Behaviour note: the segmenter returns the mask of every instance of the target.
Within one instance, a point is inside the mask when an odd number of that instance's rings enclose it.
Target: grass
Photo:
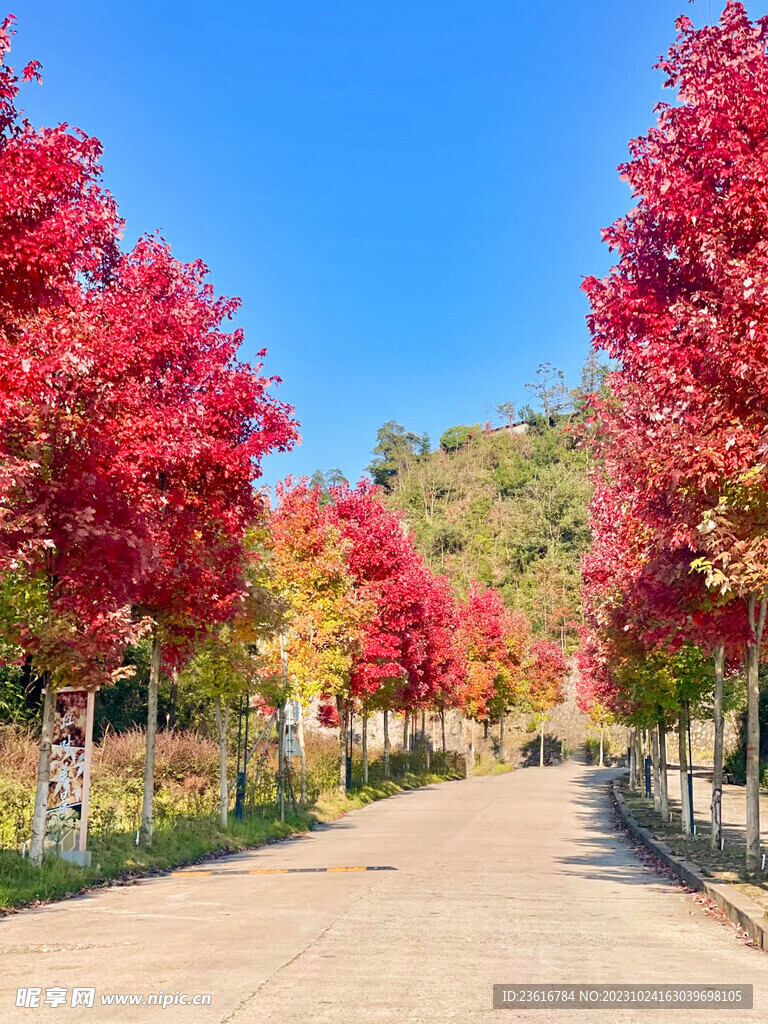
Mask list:
[[[82,868],[50,855],[40,868],[35,868],[15,851],[0,849],[0,913],[23,907],[72,896],[89,888],[114,881],[127,882],[148,875],[195,863],[214,856],[258,847],[293,834],[309,831],[316,823],[332,821],[348,812],[400,792],[459,777],[454,774],[417,772],[352,790],[345,798],[337,793],[322,793],[310,808],[286,811],[286,821],[281,823],[276,813],[258,814],[238,820],[231,816],[228,830],[224,830],[218,818],[211,816],[177,820],[171,828],[157,827],[151,849],[136,846],[133,833],[120,833],[93,840],[91,844],[92,864],[91,868]]]

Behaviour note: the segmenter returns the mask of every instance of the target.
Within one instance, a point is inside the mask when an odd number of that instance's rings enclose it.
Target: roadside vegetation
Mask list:
[[[166,240],[152,233],[125,247],[120,210],[103,177],[101,142],[65,125],[39,130],[22,115],[20,93],[42,79],[36,60],[17,73],[9,62],[15,19],[0,24],[0,702],[7,766],[1,769],[0,842],[6,867],[24,850],[23,876],[71,877],[46,859],[56,852],[93,858],[92,873],[154,867],[273,833],[274,807],[319,807],[327,792],[385,793],[394,778],[409,779],[422,749],[426,774],[447,763],[446,715],[462,716],[461,754],[474,763],[476,730],[518,712],[535,715],[543,749],[546,718],[565,696],[565,633],[531,618],[536,600],[519,601],[482,563],[464,560],[458,576],[446,560],[426,557],[403,510],[386,503],[397,468],[350,485],[337,475],[321,482],[286,479],[269,497],[259,485],[264,458],[293,448],[299,437],[295,411],[277,398],[279,378],[242,359],[243,332],[232,325],[240,300],[216,294],[203,261],[180,263]],[[542,404],[536,443],[511,451],[497,486],[524,505],[523,488],[547,472],[545,447],[579,461],[559,429],[564,389],[561,372],[545,366],[532,392]],[[333,754],[314,756],[308,739],[306,779],[292,778],[284,758],[301,757],[301,744],[317,723],[338,731]],[[91,712],[95,713],[95,739],[89,829],[83,826]],[[370,754],[367,727],[371,715],[384,718],[382,764]],[[486,464],[485,441],[478,437],[457,459]],[[355,727],[360,731],[359,785],[349,771]],[[253,836],[243,824],[247,806],[258,807],[262,818]],[[402,723],[401,765],[389,720]],[[463,445],[454,429],[445,444],[455,452]],[[231,825],[235,805],[244,817]]]
[[[678,761],[684,775],[692,770],[691,720],[711,718],[714,737],[709,841],[716,861],[723,836],[724,722],[729,710],[744,716],[740,744],[729,764],[746,785],[744,872],[754,880],[766,873],[760,826],[760,792],[766,753],[764,682],[759,669],[765,653],[768,600],[768,476],[764,451],[768,424],[768,281],[765,274],[765,239],[768,234],[768,186],[765,123],[768,112],[768,23],[751,21],[743,4],[728,0],[717,23],[697,28],[686,15],[677,19],[678,40],[656,65],[673,95],[655,108],[656,122],[646,135],[633,141],[620,173],[632,191],[631,209],[602,234],[616,261],[605,278],[588,277],[582,286],[590,305],[588,321],[594,347],[613,361],[600,389],[591,398],[581,433],[594,458],[594,490],[590,506],[591,546],[582,566],[584,619],[580,650],[581,704],[597,720],[610,716],[632,727],[632,781],[636,786],[645,748],[653,760],[653,788],[665,829],[675,815],[667,797],[667,759]],[[681,831],[695,840],[687,786],[682,785]],[[675,750],[667,749],[675,729]]]
[[[46,857],[39,869],[18,853],[18,844],[28,838],[33,806],[37,743],[32,735],[8,727],[0,729],[0,911],[60,898],[109,881],[128,882],[148,874],[164,871],[214,856],[257,847],[300,832],[398,792],[464,776],[464,759],[455,754],[444,757],[435,753],[429,772],[418,752],[405,759],[397,753],[390,761],[391,778],[384,779],[380,759],[370,761],[372,781],[363,786],[359,753],[353,765],[353,785],[344,796],[337,791],[337,745],[333,737],[313,736],[307,741],[308,804],[287,807],[283,823],[275,804],[275,764],[263,762],[251,774],[241,819],[230,812],[225,829],[218,813],[218,745],[213,739],[187,732],[160,732],[158,736],[156,826],[151,848],[136,843],[140,823],[145,739],[139,729],[108,737],[95,748],[89,845],[93,864],[85,869],[53,856]],[[493,770],[491,763],[478,763],[476,772]]]

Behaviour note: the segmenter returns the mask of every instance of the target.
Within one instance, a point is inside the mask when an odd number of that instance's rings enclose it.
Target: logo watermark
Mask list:
[[[16,989],[16,1008],[35,1009],[54,1008],[62,1006],[77,1007],[81,1006],[88,1007],[112,1005],[156,1006],[162,1009],[172,1006],[206,1006],[212,1003],[212,994],[195,994],[183,993],[178,990],[171,992],[160,991],[152,993],[97,993],[96,987],[80,986],[70,988],[56,985],[47,987],[39,986],[30,986]]]
[[[671,1008],[748,1009],[753,1008],[753,985],[671,984],[657,985],[563,984],[493,985],[493,1009],[560,1009],[568,1010],[627,1006],[650,1009]]]

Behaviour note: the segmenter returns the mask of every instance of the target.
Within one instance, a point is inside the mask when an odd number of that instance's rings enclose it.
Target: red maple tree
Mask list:
[[[630,443],[635,483],[641,493],[660,496],[667,513],[660,517],[670,548],[706,549],[694,562],[714,589],[744,601],[750,637],[747,646],[748,692],[748,871],[757,871],[759,854],[757,671],[768,593],[765,447],[768,334],[765,294],[768,283],[768,134],[765,126],[768,113],[768,20],[751,23],[742,4],[729,0],[719,24],[696,30],[686,16],[677,20],[678,40],[657,66],[666,74],[666,86],[677,89],[677,105],[659,104],[657,126],[630,144],[631,160],[620,169],[637,202],[633,209],[603,234],[619,261],[603,281],[591,277],[584,283],[592,310],[589,321],[595,343],[620,362],[611,382],[612,412],[602,416],[614,445]]]

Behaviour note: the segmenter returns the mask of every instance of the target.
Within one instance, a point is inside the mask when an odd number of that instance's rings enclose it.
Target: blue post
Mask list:
[[[238,771],[236,781],[236,794],[234,815],[237,820],[242,819],[245,796],[245,788],[246,776],[245,771]]]
[[[650,756],[645,757],[645,797],[650,798],[652,794],[651,789],[651,770],[652,760]]]

